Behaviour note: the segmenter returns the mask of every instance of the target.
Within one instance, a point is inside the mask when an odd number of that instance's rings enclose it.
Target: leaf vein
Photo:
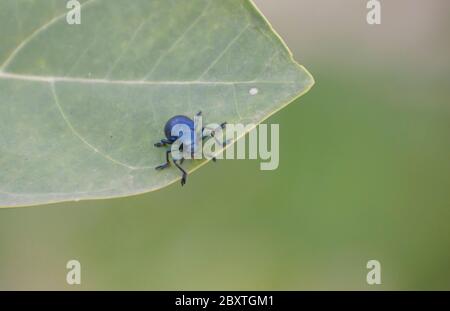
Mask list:
[[[41,33],[64,17],[65,17],[67,13],[65,11],[64,13],[57,16],[48,21],[38,28],[36,29],[26,38],[13,50],[5,61],[0,66],[0,72],[1,72],[9,66],[19,52],[33,39]],[[82,4],[81,4],[80,8],[86,7],[88,5],[98,0],[87,0],[87,1]]]
[[[142,80],[145,80],[152,75],[152,74],[169,53],[171,52],[186,35],[201,19],[204,16],[212,2],[211,0],[208,3],[199,15],[185,30],[173,43],[158,59],[147,74],[146,74]]]
[[[146,24],[147,20],[143,20],[138,26],[132,35],[125,49],[113,63],[113,64],[105,76],[105,79],[107,79],[115,69],[125,55],[126,53],[134,42],[137,36],[145,24]]]
[[[188,80],[166,80],[168,81],[158,80],[151,81],[149,80],[116,80],[84,78],[53,76],[41,76],[22,74],[18,74],[7,72],[0,72],[0,79],[5,79],[51,83],[54,82],[80,83],[91,84],[111,84],[134,85],[227,85],[250,84],[294,84],[298,83],[294,81],[272,80],[255,80],[227,81],[210,81]]]
[[[54,81],[50,85],[53,98],[56,106],[65,123],[73,134],[90,149],[97,154],[110,161],[113,163],[131,170],[153,168],[151,167],[140,167],[130,166],[130,165],[120,161],[107,154],[103,152],[93,145],[86,140],[74,127],[68,118],[59,102],[55,87]]]
[[[197,80],[201,80],[206,74],[208,74],[211,69],[224,57],[229,50],[237,41],[248,29],[250,26],[250,24],[247,24],[244,28],[240,30],[238,34],[230,41],[223,51],[219,54],[215,60],[211,62],[209,66],[202,72]]]

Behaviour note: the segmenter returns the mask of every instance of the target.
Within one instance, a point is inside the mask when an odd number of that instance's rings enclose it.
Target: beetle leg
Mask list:
[[[173,142],[167,139],[161,139],[160,142],[155,143],[154,146],[157,147],[162,147],[167,145],[171,145]]]
[[[211,131],[209,135],[209,136],[213,137],[215,136],[215,132],[218,128],[205,127],[202,129],[207,129]],[[219,125],[219,126],[221,129],[225,129],[225,128],[227,124],[227,122],[224,122]]]
[[[187,175],[186,171],[177,163],[177,160],[173,160],[173,162],[178,169],[182,172],[181,184],[182,186],[186,183]]]
[[[223,147],[226,147],[232,140],[233,139],[228,139],[224,142],[223,143]]]
[[[225,141],[226,142],[220,142],[218,138],[214,136],[213,137],[217,143],[223,147],[227,146],[231,140],[230,139]]]
[[[156,167],[155,169],[160,170],[167,168],[170,164],[169,159],[169,155],[171,152],[171,150],[167,150],[166,153],[166,163],[163,164]]]
[[[217,160],[216,157],[212,154],[204,154],[208,160],[209,159],[210,159],[214,162],[218,161]]]
[[[225,143],[224,141],[222,146],[224,147],[229,144],[232,140],[233,139],[227,139],[229,140],[225,140]],[[225,122],[224,122],[219,126],[223,129],[225,129],[225,128],[227,124],[226,120]],[[226,134],[225,135],[226,137]]]

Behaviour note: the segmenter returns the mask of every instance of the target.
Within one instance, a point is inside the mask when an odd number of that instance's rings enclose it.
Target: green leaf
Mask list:
[[[293,60],[290,52],[251,1],[239,0],[152,0],[93,0],[81,1],[81,25],[67,24],[65,0],[1,0],[0,8],[0,206],[7,207],[42,204],[72,200],[105,198],[125,196],[156,190],[180,179],[179,171],[172,168],[157,172],[154,167],[164,162],[164,152],[152,145],[163,137],[163,127],[168,118],[177,114],[192,116],[201,109],[205,122],[259,123],[310,89],[314,82],[312,76]],[[206,162],[197,160],[185,164],[189,172]],[[259,89],[255,96],[248,91],[253,88]]]

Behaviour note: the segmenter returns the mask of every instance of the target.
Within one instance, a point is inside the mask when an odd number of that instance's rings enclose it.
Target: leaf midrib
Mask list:
[[[255,80],[232,81],[198,80],[165,80],[120,80],[100,79],[68,77],[52,76],[43,76],[22,74],[18,74],[7,72],[0,72],[0,79],[5,79],[29,81],[42,82],[46,82],[50,83],[55,82],[66,82],[92,84],[111,84],[134,85],[228,85],[251,84],[297,84],[293,81],[289,81]]]

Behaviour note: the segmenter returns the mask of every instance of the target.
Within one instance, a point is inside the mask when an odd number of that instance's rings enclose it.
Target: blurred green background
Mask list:
[[[308,68],[316,78],[316,85],[310,92],[271,118],[267,122],[280,124],[280,167],[274,171],[259,171],[259,160],[222,161],[207,165],[190,176],[187,186],[182,188],[177,183],[157,192],[126,198],[0,210],[0,289],[165,290],[308,290],[312,289],[337,290],[358,289],[415,290],[450,289],[450,74],[450,2],[446,0],[410,0],[382,1],[382,25],[372,27],[366,23],[366,0],[257,0],[257,4],[291,48],[297,60]],[[382,269],[382,286],[369,286],[366,282],[366,262],[371,259],[380,260]],[[82,286],[66,285],[66,262],[71,259],[80,260],[82,269]]]

